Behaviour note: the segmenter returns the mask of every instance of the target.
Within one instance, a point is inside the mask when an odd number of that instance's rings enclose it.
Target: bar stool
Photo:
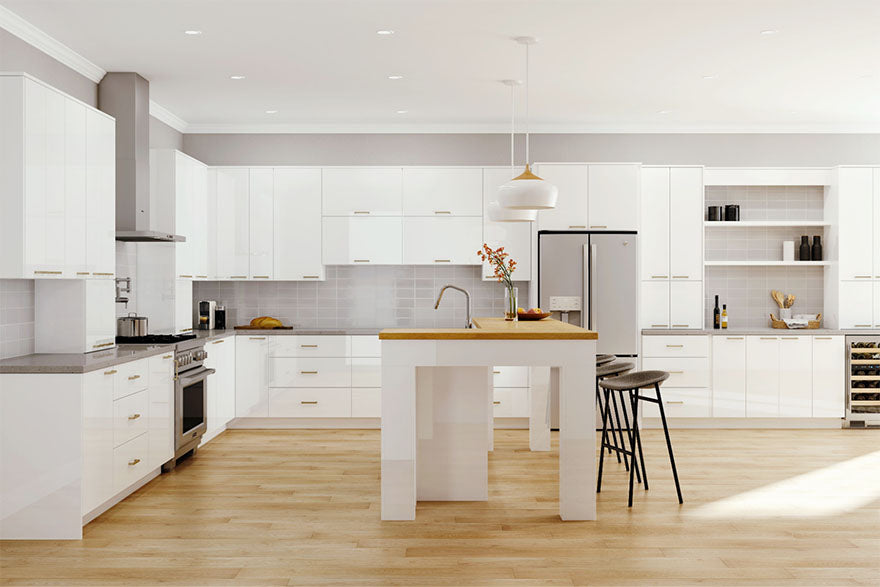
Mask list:
[[[596,399],[598,407],[604,418],[605,405],[612,401],[617,424],[612,426],[611,433],[611,443],[607,446],[603,443],[601,450],[607,449],[610,455],[614,451],[620,464],[621,458],[622,448],[626,448],[623,439],[623,430],[620,424],[620,418],[618,404],[615,396],[611,395],[606,390],[605,397],[605,401],[603,402],[599,386],[599,382],[608,377],[616,376],[630,371],[634,367],[633,363],[625,362],[611,362],[596,366]],[[629,463],[624,452],[624,462],[627,472],[629,469]]]
[[[632,468],[630,469],[628,507],[632,507],[634,476],[636,468],[636,447],[638,450],[638,460],[641,466],[642,479],[646,490],[649,489],[640,437],[638,419],[639,403],[643,401],[654,403],[658,405],[664,431],[667,448],[676,488],[679,504],[683,503],[682,496],[660,389],[660,383],[669,378],[669,372],[654,370],[634,372],[600,381],[599,385],[608,392],[613,391],[623,392],[628,390],[631,402],[633,421],[630,433],[630,451],[623,453],[633,456]],[[604,456],[604,450],[600,452],[599,477],[597,485],[597,493],[601,488],[601,484]],[[640,394],[639,390],[652,387],[655,389],[656,398]],[[603,446],[607,435],[607,417],[603,417]],[[607,398],[605,414],[609,414]]]
[[[596,364],[597,366],[606,364],[614,361],[617,358],[613,355],[609,354],[596,354]]]

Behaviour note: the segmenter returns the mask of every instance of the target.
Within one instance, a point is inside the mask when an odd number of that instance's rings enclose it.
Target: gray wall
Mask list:
[[[150,148],[170,148],[179,150],[183,150],[183,134],[159,120],[151,116],[149,122],[150,144]]]
[[[646,164],[701,164],[709,166],[829,166],[841,164],[880,164],[880,134],[540,134],[531,136],[532,161],[557,162],[571,161],[640,162]],[[503,165],[509,162],[509,135],[495,134],[186,134],[183,139],[184,152],[210,165],[479,165]],[[517,161],[523,160],[522,137],[518,137]]]

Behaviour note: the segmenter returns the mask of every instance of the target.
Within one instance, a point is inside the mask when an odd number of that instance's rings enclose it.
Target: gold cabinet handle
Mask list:
[[[245,279],[248,277],[245,275],[234,275],[229,277],[231,278],[229,279]]]
[[[684,345],[680,344],[667,344],[666,347],[669,348],[683,348]]]
[[[744,340],[744,337],[731,337],[729,336],[728,335],[727,340]]]
[[[318,345],[316,344],[301,344],[300,347],[303,348],[318,348]]]
[[[684,404],[684,401],[666,401],[667,404]]]
[[[871,324],[857,324],[853,326],[856,328],[871,328]]]
[[[434,262],[437,263],[449,263],[452,261],[449,259],[435,259]]]
[[[112,276],[115,274],[111,272],[94,272],[93,275],[98,276]]]
[[[789,337],[784,336],[780,338],[782,339],[780,340],[798,340],[798,337],[793,337],[787,336]]]
[[[319,276],[317,275],[303,275],[302,278],[305,279],[319,279]]]
[[[606,229],[608,228],[607,225],[590,225],[590,228],[602,229]]]
[[[303,374],[318,374],[318,371],[302,371],[301,369],[300,373]]]
[[[181,332],[188,332],[194,330],[192,329],[194,328],[191,327],[187,328],[181,329]]]
[[[190,275],[186,275],[182,274],[178,276],[180,277],[178,278],[191,278],[194,276]]]
[[[223,343],[226,341],[224,340],[215,340],[217,341],[213,341],[212,344],[218,344]]]
[[[63,271],[47,270],[36,270],[35,269],[34,274],[41,275],[61,275]]]
[[[777,337],[760,337],[761,340],[777,340]]]
[[[112,375],[117,373],[118,372],[116,369],[112,369],[104,372],[104,375]]]
[[[501,372],[502,371],[495,370],[494,369],[493,374],[500,374]]]
[[[196,278],[207,279],[208,276],[206,275],[196,275]]]
[[[110,342],[106,343],[103,343],[92,345],[92,348],[100,348],[107,347],[115,345],[115,342]]]
[[[170,355],[165,355],[161,358],[165,359],[169,359],[173,358],[173,355],[169,354]]]
[[[318,403],[319,402],[315,400],[311,401],[307,401],[303,400],[303,401],[299,402],[304,405],[317,405]]]
[[[666,324],[652,324],[651,327],[654,328],[664,328],[669,326]]]
[[[690,277],[687,275],[673,275],[672,278],[675,279],[687,279]]]
[[[497,276],[493,275],[487,275],[483,277],[486,279],[497,279]]]
[[[437,211],[434,211],[434,214],[451,214],[451,211],[446,211],[441,210]]]
[[[493,401],[493,404],[496,405],[500,405],[501,403],[501,401]]]
[[[140,375],[136,375],[138,374],[130,376],[128,378],[129,381],[135,380],[140,378]]]
[[[354,263],[368,263],[371,261],[368,259],[353,259]]]
[[[871,275],[857,275],[853,277],[856,279],[871,279]]]
[[[267,275],[254,275],[253,278],[256,279],[269,279],[269,276]]]
[[[355,210],[353,213],[357,215],[360,214],[367,214],[367,215],[371,213],[370,211],[359,210]]]
[[[128,416],[128,420],[131,421],[139,419],[141,416],[141,414],[137,413],[133,414]]]
[[[814,337],[814,340],[832,340],[832,337]]]
[[[250,340],[264,340],[267,338],[265,337],[249,337]]]
[[[86,275],[90,275],[90,272],[84,272],[80,271],[75,273],[77,274],[75,275],[81,275],[85,276]]]
[[[682,374],[685,372],[683,371],[668,371],[668,373],[673,374]]]
[[[134,466],[140,463],[142,461],[138,458],[136,458],[129,460],[128,463],[129,466]]]
[[[569,225],[569,227],[567,228],[574,229],[582,229],[586,228],[586,225]]]
[[[654,279],[668,279],[668,276],[666,275],[652,275],[651,278]]]
[[[672,327],[675,328],[688,328],[691,326],[688,324],[672,324]]]

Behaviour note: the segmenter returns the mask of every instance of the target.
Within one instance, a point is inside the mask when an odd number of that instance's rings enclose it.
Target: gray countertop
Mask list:
[[[879,330],[857,329],[838,330],[832,329],[775,329],[768,327],[749,329],[745,328],[711,329],[645,329],[641,330],[642,335],[670,336],[675,335],[697,335],[740,336],[750,335],[807,336],[852,335],[873,335],[880,334]]]

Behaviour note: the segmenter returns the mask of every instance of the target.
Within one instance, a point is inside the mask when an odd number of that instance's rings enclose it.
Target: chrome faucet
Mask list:
[[[467,302],[467,311],[466,320],[467,320],[465,328],[472,328],[471,319],[471,300],[469,292],[465,289],[449,284],[447,284],[441,288],[434,307],[435,310],[439,308],[440,303],[444,293],[448,289],[453,289],[462,293],[466,296]]]

